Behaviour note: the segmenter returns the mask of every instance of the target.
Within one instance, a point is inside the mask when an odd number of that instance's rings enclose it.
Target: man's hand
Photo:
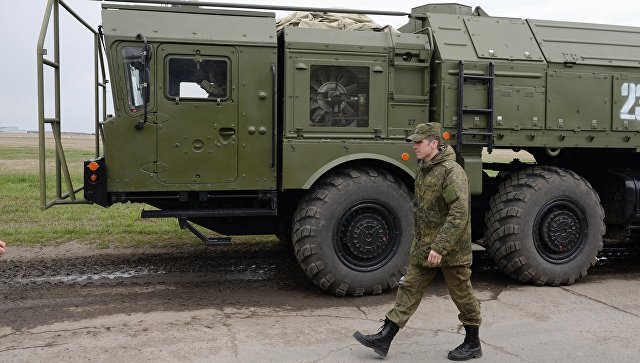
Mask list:
[[[211,84],[208,80],[204,79],[206,80],[202,80],[199,84],[201,88],[208,92],[211,86]]]
[[[0,256],[2,256],[6,251],[6,246],[5,242],[1,241],[0,242]]]
[[[434,266],[436,266],[440,265],[442,257],[440,254],[432,250],[431,250],[428,257],[428,262]]]

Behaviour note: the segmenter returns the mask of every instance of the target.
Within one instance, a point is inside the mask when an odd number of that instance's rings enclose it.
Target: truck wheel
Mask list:
[[[571,284],[577,279],[585,276],[589,267],[595,264],[598,252],[602,249],[605,230],[603,209],[598,196],[587,181],[571,171],[556,167],[531,167],[512,174],[499,186],[498,191],[490,200],[485,222],[487,227],[485,234],[489,253],[499,267],[509,276],[522,282],[545,285]]]
[[[339,296],[352,295],[379,294],[388,289],[396,287],[400,278],[405,272],[414,229],[411,195],[403,184],[386,172],[369,168],[351,168],[337,171],[321,179],[300,202],[294,218],[293,237],[294,251],[300,266],[310,279],[323,290]]]

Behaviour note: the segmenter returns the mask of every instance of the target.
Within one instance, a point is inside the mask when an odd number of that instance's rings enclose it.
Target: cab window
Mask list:
[[[170,57],[168,60],[167,94],[168,98],[181,99],[196,99],[223,100],[229,98],[228,86],[229,82],[229,62],[225,59],[198,59],[183,57]]]

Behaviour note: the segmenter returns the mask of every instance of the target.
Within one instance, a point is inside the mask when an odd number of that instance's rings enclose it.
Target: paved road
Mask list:
[[[0,263],[0,362],[65,361],[160,361],[255,362],[357,362],[380,361],[375,354],[354,341],[350,336],[356,329],[371,333],[379,328],[381,319],[394,300],[394,294],[361,298],[337,298],[324,295],[308,282],[283,245],[252,246],[239,245],[212,250],[193,248],[178,250],[165,249],[152,251],[126,250],[95,251],[79,245],[68,244],[61,247],[40,249],[14,248]],[[476,260],[473,282],[482,305],[484,322],[481,332],[485,362],[601,362],[636,362],[640,354],[640,256],[604,258],[585,279],[573,285],[553,288],[525,286],[507,279],[480,254]],[[438,279],[408,326],[398,334],[386,360],[395,362],[446,361],[446,353],[464,339],[453,307],[442,280]]]

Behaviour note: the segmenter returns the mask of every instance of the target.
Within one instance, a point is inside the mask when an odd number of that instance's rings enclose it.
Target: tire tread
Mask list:
[[[515,172],[499,185],[497,192],[489,199],[489,209],[485,215],[485,238],[488,251],[498,266],[509,276],[522,282],[540,285],[550,285],[571,284],[576,280],[586,276],[588,268],[594,265],[597,260],[597,254],[603,247],[602,237],[606,229],[604,222],[604,211],[598,195],[593,188],[587,181],[571,170],[548,166],[535,166]],[[592,254],[587,265],[582,266],[566,276],[551,278],[541,266],[537,266],[523,254],[523,248],[522,243],[533,243],[520,233],[520,226],[526,214],[527,205],[535,198],[536,194],[545,187],[559,180],[565,182],[570,179],[573,184],[586,187],[598,207],[598,217],[596,223],[600,224],[600,235],[597,239],[596,244],[587,252]]]
[[[372,183],[381,184],[387,184],[388,188],[399,190],[411,200],[411,196],[402,182],[386,171],[368,167],[356,167],[337,170],[318,181],[300,202],[293,219],[293,230],[292,239],[296,258],[300,266],[307,276],[321,289],[337,296],[344,296],[348,295],[359,296],[370,294],[380,294],[385,290],[397,287],[397,281],[403,272],[404,268],[398,270],[384,282],[379,282],[371,286],[353,286],[347,281],[339,281],[334,274],[325,268],[325,263],[321,260],[315,232],[316,228],[331,228],[323,225],[323,212],[331,207],[332,192],[337,191],[342,191],[354,184]]]

